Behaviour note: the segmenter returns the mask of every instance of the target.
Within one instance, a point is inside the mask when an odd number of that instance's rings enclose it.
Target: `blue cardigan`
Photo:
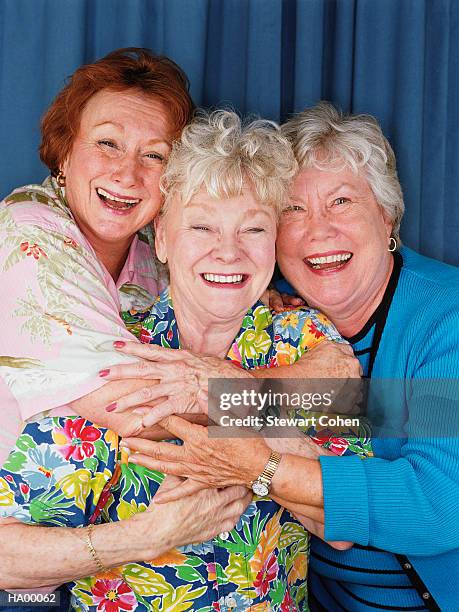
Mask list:
[[[457,610],[459,592],[459,394],[448,396],[447,388],[458,387],[459,375],[459,269],[419,255],[404,247],[401,251],[404,262],[389,311],[372,373],[373,379],[388,378],[426,379],[419,385],[415,384],[396,409],[399,415],[406,414],[406,428],[422,422],[428,431],[450,432],[450,437],[433,436],[429,438],[378,439],[373,442],[375,457],[364,460],[354,456],[334,457],[321,457],[325,515],[325,539],[330,540],[346,540],[396,553],[406,555],[442,610]],[[439,392],[438,379],[457,379],[450,384]],[[395,406],[387,406],[388,415]],[[437,379],[437,383],[430,383],[428,379]]]

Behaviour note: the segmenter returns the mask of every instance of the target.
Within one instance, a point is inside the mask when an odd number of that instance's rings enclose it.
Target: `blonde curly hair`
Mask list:
[[[259,119],[244,123],[236,113],[228,110],[218,110],[211,112],[199,111],[193,121],[184,129],[181,137],[173,146],[166,169],[161,180],[161,190],[166,197],[160,214],[165,214],[172,198],[178,195],[184,205],[189,203],[193,196],[204,186],[210,196],[216,199],[225,199],[241,195],[243,188],[250,184],[260,202],[272,206],[278,217],[287,198],[290,185],[298,169],[291,145],[275,122]]]

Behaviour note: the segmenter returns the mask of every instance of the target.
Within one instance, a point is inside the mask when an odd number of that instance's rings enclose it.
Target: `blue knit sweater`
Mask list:
[[[374,365],[372,378],[424,379],[422,385],[413,385],[398,405],[387,405],[387,414],[394,410],[404,416],[407,430],[420,423],[429,431],[436,432],[429,438],[378,439],[374,441],[375,458],[362,460],[354,456],[334,457],[321,457],[325,514],[325,536],[327,540],[345,540],[408,556],[410,562],[442,610],[458,610],[459,601],[459,396],[449,391],[456,386],[451,379],[459,379],[459,269],[421,256],[404,247],[401,251],[403,263],[398,284],[390,307]],[[352,553],[333,551],[331,555],[336,567],[348,565],[351,555],[360,555],[358,548]],[[383,569],[393,556],[372,554],[375,565],[381,559],[381,569],[373,565],[372,570]],[[390,589],[385,591],[391,604],[397,604],[398,597],[395,591],[391,600]],[[438,379],[450,379],[440,391]],[[439,437],[438,431],[451,432],[449,437]]]

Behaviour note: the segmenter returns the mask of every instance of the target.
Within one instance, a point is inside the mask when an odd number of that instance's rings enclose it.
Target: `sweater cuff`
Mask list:
[[[355,456],[320,456],[320,462],[322,471],[325,523],[325,541],[350,541],[366,546],[369,539],[369,514],[366,476],[363,464],[365,460]]]

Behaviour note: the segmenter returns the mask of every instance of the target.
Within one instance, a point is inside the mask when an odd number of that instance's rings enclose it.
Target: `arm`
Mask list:
[[[31,202],[31,206],[43,210],[44,220],[38,216],[37,224],[24,220],[13,205],[1,208],[0,225],[0,268],[2,285],[4,289],[1,305],[2,320],[7,322],[2,331],[0,368],[2,405],[15,403],[22,421],[48,410],[60,407],[102,386],[103,380],[97,374],[106,364],[130,361],[113,349],[113,341],[122,338],[133,340],[133,336],[127,331],[119,315],[116,292],[110,287],[101,265],[76,227],[57,216],[55,212],[37,202]]]
[[[459,359],[459,309],[452,308],[440,318],[437,313],[444,313],[444,296],[440,295],[428,304],[429,311],[434,314],[426,333],[413,335],[408,386],[406,390],[406,408],[409,413],[404,432],[399,439],[382,441],[390,458],[373,458],[361,461],[355,457],[321,457],[325,515],[325,534],[327,539],[350,539],[358,543],[408,555],[431,556],[459,548],[459,532],[457,518],[459,514],[459,439],[458,435],[459,411],[458,399]],[[386,408],[389,415],[392,409],[402,414],[403,396]]]
[[[295,363],[278,367],[274,371],[271,369],[259,369],[251,371],[250,374],[256,378],[292,378],[297,379],[318,378],[316,379],[326,378],[339,379],[356,378],[360,378],[360,366],[358,360],[354,357],[351,346],[344,344],[340,344],[329,340],[325,340],[309,351],[303,354]]]
[[[245,438],[212,438],[208,436],[207,428],[185,422],[181,417],[169,416],[160,423],[170,432],[170,436],[182,439],[184,444],[179,446],[136,438],[127,438],[122,441],[121,446],[128,448],[131,453],[129,461],[156,470],[192,479],[213,487],[223,487],[235,484],[247,486],[262,472],[270,456],[270,449],[262,437]],[[305,505],[304,514],[308,508],[323,509],[323,501],[321,471],[319,463],[316,459],[309,459],[286,453],[284,454],[272,481],[272,493],[294,504]],[[188,484],[185,483],[166,498],[177,497],[189,491]],[[155,497],[157,502],[165,496],[159,494]],[[314,509],[314,519],[319,516]],[[303,485],[297,486],[300,481]]]
[[[190,498],[161,506],[151,503],[147,511],[139,513],[128,519],[114,523],[95,526],[91,537],[92,543],[103,566],[109,568],[130,562],[143,561],[147,562],[177,546],[199,541],[206,541],[223,531],[231,531],[250,501],[251,496],[241,487],[232,487],[223,491],[202,491]],[[85,538],[85,530],[76,528],[40,527],[15,523],[9,524],[0,524],[1,547],[0,564],[0,588],[4,589],[41,587],[50,586],[97,573],[98,568],[90,553]],[[166,482],[162,486],[176,486],[176,481]]]
[[[89,575],[97,574],[98,568],[91,555],[84,538],[85,530],[59,527],[40,527],[15,523],[0,525],[1,548],[0,565],[0,589],[33,588],[51,586]],[[152,542],[143,537],[139,537],[139,529],[135,529],[136,524],[131,520],[121,522],[96,526],[93,531],[92,542],[103,565],[108,568],[130,561],[151,558],[165,552],[160,539]]]
[[[101,501],[103,489],[114,473],[118,448],[117,442],[111,431],[99,428],[79,417],[72,418],[62,417],[27,424],[0,472],[1,516],[0,585],[9,588],[47,586],[95,572],[89,549],[84,556],[84,532],[77,527],[86,525]],[[229,518],[237,521],[244,508],[241,504],[249,499],[244,488],[236,487],[226,493],[217,491],[199,492],[187,500],[183,498],[163,509],[151,502],[145,512],[140,512],[127,521],[123,520],[111,526],[95,526],[94,544],[104,566],[112,567],[128,561],[148,560],[174,546],[207,539],[227,528]],[[180,480],[166,478],[159,490],[180,486]],[[119,546],[120,553],[113,552]],[[18,524],[17,520],[29,525]]]
[[[110,369],[106,379],[111,381],[133,379],[143,382],[136,390],[126,394],[116,402],[115,412],[120,413],[133,408],[149,406],[153,401],[158,406],[143,418],[144,426],[150,427],[171,414],[207,414],[208,391],[209,379],[228,378],[240,378],[252,381],[256,378],[318,378],[343,378],[343,386],[348,378],[360,378],[360,365],[348,345],[322,339],[316,347],[306,352],[292,365],[248,371],[234,365],[231,361],[196,355],[186,350],[177,350],[167,349],[153,345],[143,345],[132,342],[128,342],[118,350],[123,353],[138,358],[138,362],[125,365],[116,365]],[[151,380],[161,380],[155,388],[151,384]],[[353,406],[354,402],[351,398],[349,403]]]
[[[132,462],[163,471],[192,477],[174,490],[157,494],[155,500],[159,504],[182,498],[210,486],[216,487],[225,486],[232,482],[238,482],[246,486],[262,472],[270,453],[266,443],[260,438],[248,440],[213,440],[206,437],[202,428],[192,426],[191,436],[186,434],[191,428],[181,423],[182,419],[171,416],[164,424],[176,435],[182,436],[186,443],[176,453],[173,448],[170,453],[164,444],[154,445],[139,439],[124,440],[122,445],[127,445],[130,450],[136,453],[129,458]],[[293,441],[285,439],[269,439],[270,445],[280,451],[286,448],[272,482],[271,497],[277,502],[288,509],[306,528],[324,540],[324,517],[321,474],[317,456],[330,453],[304,438]],[[351,542],[335,541],[327,543],[338,549],[346,550],[353,546]],[[288,452],[306,454],[309,458],[292,454]],[[205,466],[200,460],[209,462]]]

